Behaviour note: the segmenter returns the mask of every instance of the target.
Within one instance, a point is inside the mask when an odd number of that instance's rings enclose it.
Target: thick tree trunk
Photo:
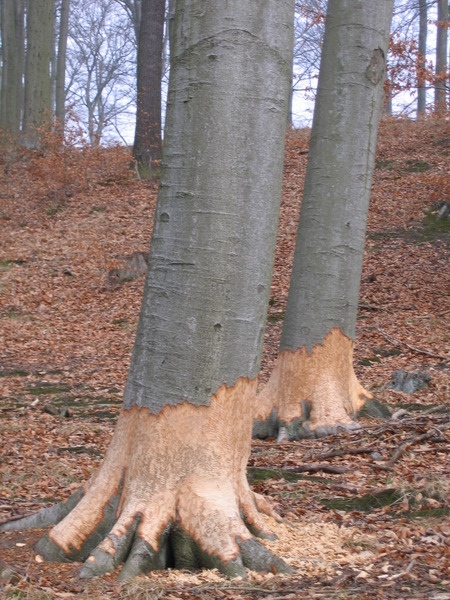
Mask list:
[[[449,80],[446,78],[447,72],[447,44],[449,11],[448,0],[438,0],[438,22],[437,31],[436,54],[436,67],[435,104],[435,112],[444,114],[447,109],[447,88]]]
[[[2,0],[1,11],[2,63],[2,71],[0,113],[0,127],[4,132],[8,132],[13,136],[17,136],[20,128],[22,101],[22,86],[24,47],[24,5],[23,0]]]
[[[64,129],[65,115],[65,86],[66,64],[67,45],[70,7],[70,0],[62,0],[61,7],[59,30],[58,51],[57,60],[56,83],[56,93],[55,114],[61,125]]]
[[[426,87],[424,73],[426,62],[427,40],[427,0],[418,0],[419,6],[419,27],[418,50],[419,54],[418,77],[417,112],[418,116],[426,114]]]
[[[36,129],[44,123],[51,120],[51,93],[50,70],[52,28],[53,0],[34,0],[28,3],[27,18],[27,46],[25,72],[25,88],[23,130],[23,141],[26,146],[31,147],[37,145]]]
[[[375,3],[351,0],[336,0],[329,2],[307,170],[290,287],[279,355],[271,380],[261,395],[259,421],[263,421],[271,407],[277,409],[279,422],[292,437],[333,432],[338,425],[351,426],[351,417],[361,405],[363,396],[369,396],[357,382],[352,365],[352,358],[366,225],[379,117],[383,106],[385,65],[393,1],[385,0]],[[261,423],[256,422],[255,433],[259,435]]]
[[[174,27],[163,167],[142,307],[122,411],[103,465],[94,477],[68,505],[13,524],[9,528],[59,521],[67,510],[71,512],[38,544],[38,551],[49,560],[85,560],[83,576],[104,574],[126,560],[122,579],[153,568],[214,566],[231,575],[245,575],[244,566],[275,571],[288,570],[287,564],[273,556],[252,534],[271,535],[258,511],[273,513],[267,503],[248,488],[245,470],[250,449],[256,382],[259,367],[275,246],[281,184],[292,46],[293,4],[290,0],[268,0],[263,3],[244,3],[239,0],[178,0]]]
[[[161,157],[161,90],[163,41],[165,10],[165,0],[143,0],[142,7],[138,47],[137,70],[137,96],[136,127],[134,145],[134,156],[143,175],[147,177],[151,175],[154,170],[158,168]]]

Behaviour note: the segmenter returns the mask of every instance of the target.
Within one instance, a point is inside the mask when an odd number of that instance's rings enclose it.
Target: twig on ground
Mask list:
[[[415,437],[408,440],[399,445],[393,453],[386,466],[392,467],[395,462],[413,445],[423,441],[431,441],[435,440],[439,441],[446,441],[444,437],[436,437],[436,432],[434,429],[433,431],[429,431],[424,434]]]
[[[414,352],[442,360],[448,360],[448,357],[444,357],[444,356],[421,349],[415,347],[411,345],[406,342],[399,340],[389,335],[380,328],[378,324],[376,326],[377,331],[389,342],[396,347],[406,346],[409,349]]]
[[[332,451],[316,455],[312,457],[312,460],[321,460],[336,457],[342,456],[348,454],[369,454],[375,451],[373,445],[372,447],[354,448],[355,449],[346,448]]]
[[[332,474],[340,474],[344,473],[349,472],[348,468],[341,467],[337,467],[332,465],[326,464],[306,464],[301,466],[291,467],[284,467],[284,470],[291,472],[295,472],[299,473],[306,472],[315,473],[321,471]]]

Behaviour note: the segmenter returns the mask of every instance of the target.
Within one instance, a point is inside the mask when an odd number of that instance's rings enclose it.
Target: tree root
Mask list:
[[[168,567],[183,568],[217,568],[225,575],[245,577],[245,568],[274,572],[291,572],[290,567],[281,559],[275,556],[253,536],[274,538],[260,512],[277,517],[267,501],[250,489],[246,477],[246,468],[251,442],[250,434],[256,383],[240,380],[231,388],[221,387],[208,406],[195,406],[188,403],[166,407],[157,415],[136,407],[122,412],[102,466],[82,490],[78,491],[65,503],[0,527],[5,530],[55,525],[37,544],[36,551],[48,561],[84,561],[80,577],[97,577],[114,571],[123,563],[119,579],[124,580],[149,571]]]

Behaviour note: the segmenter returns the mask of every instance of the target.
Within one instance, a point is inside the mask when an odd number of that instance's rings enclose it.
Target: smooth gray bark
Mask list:
[[[34,0],[28,3],[27,18],[27,46],[25,72],[25,90],[23,128],[23,139],[26,146],[33,146],[36,142],[36,128],[51,118],[51,93],[50,70],[52,27],[53,0]]]
[[[436,54],[436,77],[445,76],[447,69],[447,38],[449,10],[448,0],[438,0],[438,24],[437,31]],[[436,82],[435,91],[435,110],[439,113],[444,113],[447,109],[447,89],[448,81],[443,80]]]
[[[4,131],[8,131],[15,136],[19,131],[20,127],[22,100],[22,80],[24,64],[24,0],[2,0],[1,7],[2,68],[0,114],[0,126]]]
[[[56,78],[56,91],[55,114],[61,125],[64,127],[65,115],[65,85],[66,63],[67,45],[70,9],[70,0],[62,0],[61,5],[58,46]]]
[[[425,64],[427,45],[427,0],[418,0],[419,8],[419,26],[418,49],[420,55],[419,62],[419,70],[421,70],[425,68]],[[419,115],[425,114],[426,110],[426,88],[425,81],[421,72],[419,71],[418,78],[417,113]]]
[[[265,0],[261,2],[178,0],[173,30],[170,78],[161,180],[142,308],[125,395],[125,407],[144,406],[157,413],[167,404],[179,404],[186,400],[196,405],[208,405],[212,396],[223,383],[231,386],[241,377],[256,377],[259,370],[273,262],[279,209],[292,48],[293,4],[290,0]]]
[[[385,57],[387,49],[393,4],[392,0],[382,0],[376,3],[359,0],[335,0],[329,2],[309,155],[293,269],[280,350],[288,348],[294,350],[305,345],[309,352],[313,346],[321,342],[331,329],[338,328],[349,338],[354,339],[366,224],[377,136],[378,123],[384,96]]]

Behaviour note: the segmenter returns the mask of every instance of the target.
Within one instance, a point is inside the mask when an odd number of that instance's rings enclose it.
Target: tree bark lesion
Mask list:
[[[250,437],[256,382],[243,378],[229,389],[224,384],[212,398],[209,406],[197,406],[187,403],[165,407],[157,416],[145,408],[123,410],[103,464],[88,484],[84,494],[68,514],[54,512],[55,526],[38,543],[36,548],[40,555],[51,561],[84,561],[81,577],[99,576],[111,572],[124,562],[120,577],[124,580],[150,570],[169,567],[184,568],[217,568],[229,576],[245,576],[245,568],[283,572],[290,570],[286,563],[272,554],[253,536],[274,538],[260,513],[276,516],[269,503],[250,489],[246,476],[246,466],[250,450]],[[21,529],[25,522],[20,520],[9,524],[9,529]],[[34,526],[30,516],[25,526]]]
[[[369,65],[366,71],[366,77],[373,85],[377,85],[384,78],[385,70],[385,56],[383,51],[380,47],[376,49],[374,49]]]
[[[308,437],[320,437],[333,433],[341,429],[357,429],[356,415],[372,395],[357,380],[353,367],[353,341],[337,328],[333,328],[321,342],[315,345],[309,354],[305,346],[296,350],[284,349],[278,357],[269,381],[257,398],[254,432],[255,437],[278,434],[280,438],[297,439]]]

